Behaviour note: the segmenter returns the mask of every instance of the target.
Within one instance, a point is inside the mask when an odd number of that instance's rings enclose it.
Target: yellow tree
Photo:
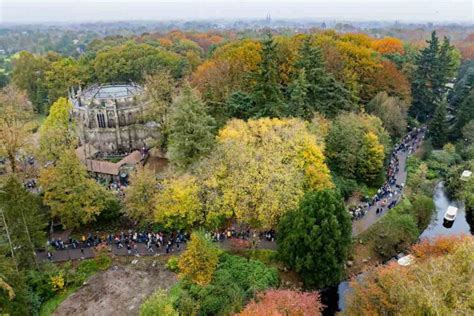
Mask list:
[[[161,188],[155,196],[155,200],[154,217],[156,222],[162,224],[167,228],[181,229],[193,227],[191,226],[202,221],[202,208],[199,196],[199,187],[195,178],[189,174],[185,174],[174,178],[165,179],[162,183]]]
[[[124,202],[125,206],[125,211],[128,217],[140,223],[149,222],[153,219],[153,211],[155,202],[155,195],[158,191],[158,182],[153,172],[142,167],[138,167],[131,176],[130,180],[131,184],[125,191],[125,198]]]
[[[383,166],[384,156],[384,146],[380,143],[376,134],[372,132],[369,132],[364,135],[358,159],[358,171],[363,180],[367,183],[376,179],[380,172]]]
[[[107,199],[111,198],[111,194],[107,191],[94,180],[88,177],[86,170],[76,155],[74,150],[66,150],[61,155],[55,165],[45,168],[41,170],[39,179],[40,185],[44,193],[43,202],[50,208],[52,216],[60,219],[64,226],[74,228],[92,221],[105,209]]]
[[[71,119],[70,119],[72,104],[65,98],[60,98],[50,107],[50,112],[40,129],[40,157],[45,161],[57,161],[64,150],[73,148],[76,143],[76,139],[74,133],[74,127]]]
[[[217,145],[210,158],[202,162],[199,173],[202,178],[206,216],[206,221],[212,226],[216,226],[227,218],[234,217],[239,221],[255,227],[269,228],[274,226],[285,212],[296,207],[305,190],[319,190],[333,186],[321,149],[317,142],[316,137],[310,133],[305,122],[297,119],[287,119],[283,120],[265,118],[258,120],[251,120],[247,122],[240,120],[232,120],[221,130],[217,138]]]
[[[201,285],[207,285],[212,280],[212,276],[217,266],[219,258],[219,255],[217,250],[212,243],[208,240],[203,232],[193,232],[190,241],[187,245],[186,249],[179,259],[178,263],[179,271],[180,271],[179,276],[182,278],[189,278],[194,283]]]
[[[16,173],[16,160],[20,150],[25,148],[29,143],[33,129],[36,125],[31,121],[33,113],[32,107],[25,94],[21,92],[12,86],[8,86],[0,91],[0,155],[6,156],[10,164],[11,171]]]

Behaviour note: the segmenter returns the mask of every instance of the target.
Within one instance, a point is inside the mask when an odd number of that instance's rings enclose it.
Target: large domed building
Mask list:
[[[71,89],[68,96],[73,105],[73,115],[76,125],[81,145],[93,146],[97,151],[105,153],[128,152],[150,146],[161,136],[157,133],[156,123],[144,121],[144,114],[150,102],[147,98],[143,87],[135,84],[124,84],[92,85],[83,90],[79,88],[78,90]]]

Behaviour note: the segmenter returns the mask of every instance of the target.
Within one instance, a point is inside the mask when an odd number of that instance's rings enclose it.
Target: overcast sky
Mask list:
[[[0,22],[16,22],[20,23],[35,22],[77,22],[131,20],[209,19],[218,18],[264,18],[268,12],[274,18],[301,18],[305,17],[323,19],[410,21],[414,22],[439,21],[467,22],[474,23],[474,0],[319,0],[172,0],[0,0]]]

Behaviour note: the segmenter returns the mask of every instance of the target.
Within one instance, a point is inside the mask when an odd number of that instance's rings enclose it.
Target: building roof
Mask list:
[[[96,84],[89,86],[83,90],[79,90],[75,96],[72,96],[71,100],[75,106],[79,106],[79,103],[76,98],[80,98],[82,102],[88,103],[92,100],[105,100],[125,98],[131,97],[142,94],[144,90],[142,86],[132,83],[127,83],[123,84],[106,84],[102,85]]]
[[[84,150],[84,146],[76,148],[76,154],[81,161],[85,164],[87,171],[92,172],[103,174],[114,175],[118,175],[122,166],[127,165],[134,166],[139,163],[143,159],[141,152],[137,150],[133,152],[126,156],[118,162],[114,163],[107,161],[98,160],[86,158],[86,154]]]

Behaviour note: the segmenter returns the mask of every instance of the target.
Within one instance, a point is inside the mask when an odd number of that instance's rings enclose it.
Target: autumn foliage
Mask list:
[[[401,55],[404,53],[403,42],[399,39],[391,37],[387,37],[379,40],[375,40],[371,42],[371,47],[375,50],[382,54],[395,54],[397,53]]]
[[[250,302],[238,315],[241,316],[314,316],[321,315],[321,311],[323,307],[321,303],[319,293],[315,292],[302,292],[290,290],[281,290],[271,289],[257,295],[257,299]]]
[[[474,276],[472,263],[474,259],[474,239],[470,236],[463,237],[442,237],[429,241],[423,241],[412,248],[412,253],[415,257],[414,263],[409,266],[401,266],[396,263],[380,266],[364,274],[363,280],[356,280],[351,283],[352,290],[347,297],[345,315],[470,315],[474,312],[472,307]]]

